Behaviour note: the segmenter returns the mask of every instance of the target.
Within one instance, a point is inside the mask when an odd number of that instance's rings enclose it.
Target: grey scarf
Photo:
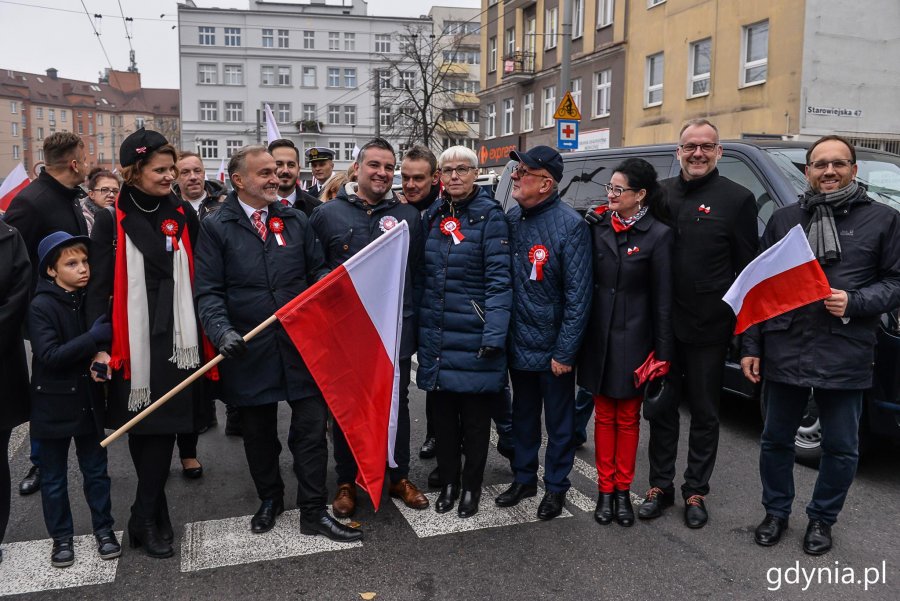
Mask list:
[[[833,212],[846,208],[856,202],[871,202],[866,193],[866,189],[854,180],[846,186],[831,193],[822,193],[809,189],[800,197],[799,204],[801,208],[812,214],[806,233],[810,245],[818,261],[823,265],[840,262],[841,258],[841,248]]]

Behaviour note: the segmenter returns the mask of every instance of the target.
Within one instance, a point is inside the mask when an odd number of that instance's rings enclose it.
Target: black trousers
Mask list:
[[[314,521],[324,513],[326,501],[327,444],[326,437],[327,409],[323,398],[319,395],[289,402],[292,412],[288,438],[288,446],[293,456],[293,468],[298,481],[297,502],[302,518]],[[260,499],[280,499],[284,494],[284,482],[280,474],[279,459],[282,446],[278,438],[277,427],[278,404],[238,408],[248,466]]]
[[[680,391],[681,403],[687,405],[691,417],[689,434],[687,466],[681,490],[684,499],[694,495],[707,495],[709,491],[709,481],[715,465],[719,436],[719,406],[727,344],[695,345],[676,340],[676,350],[673,368]],[[668,492],[673,490],[679,433],[680,417],[677,403],[671,409],[650,422],[649,456],[650,472],[649,482],[651,487],[658,487]]]
[[[175,443],[176,434],[152,435],[142,435],[130,433],[128,441],[130,452],[138,480],[134,503],[131,509],[133,517],[143,520],[156,520],[161,510],[166,508],[165,487],[169,474],[171,461]]]
[[[2,461],[0,461],[0,543],[2,543],[9,520],[11,505],[11,484],[8,457],[8,446],[11,435],[11,429],[0,429],[0,454],[2,454]]]
[[[457,483],[462,476],[461,485],[464,490],[480,491],[482,484],[490,439],[491,414],[497,393],[477,394],[458,393],[441,391],[433,391],[428,393],[433,405],[436,440],[436,457],[442,485]],[[463,467],[460,449],[461,445],[466,459]]]
[[[199,435],[196,431],[191,433],[185,433],[177,434],[176,440],[180,459],[197,458],[197,446]]]

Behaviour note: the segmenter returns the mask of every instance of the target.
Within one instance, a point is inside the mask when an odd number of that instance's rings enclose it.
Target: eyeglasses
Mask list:
[[[528,171],[528,170],[520,165],[513,171],[520,179],[528,175],[541,178],[549,178],[549,176],[535,172]]]
[[[445,176],[451,176],[454,172],[461,177],[465,176],[475,169],[474,167],[463,165],[455,167],[445,167],[440,170],[441,174]]]
[[[708,154],[713,152],[717,149],[719,145],[715,143],[704,143],[700,144],[687,143],[685,144],[679,145],[683,152],[690,154],[694,153],[699,147],[704,154]]]
[[[849,169],[853,164],[853,160],[843,159],[837,159],[839,160],[827,161],[816,161],[808,164],[808,166],[815,170],[820,171],[828,170],[827,169],[830,165],[837,171]]]
[[[609,183],[604,186],[608,194],[612,194],[616,198],[620,197],[625,191],[639,191],[636,189],[630,188],[626,188],[619,186],[615,186]]]
[[[102,195],[117,195],[119,192],[119,188],[100,187],[102,188],[97,188],[91,190],[97,192],[98,192]]]

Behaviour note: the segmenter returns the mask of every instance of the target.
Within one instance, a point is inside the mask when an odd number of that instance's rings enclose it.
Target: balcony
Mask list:
[[[507,82],[516,82],[523,83],[531,81],[534,77],[535,63],[534,53],[520,51],[504,57],[503,60],[503,72],[502,79]]]
[[[452,97],[452,101],[455,106],[462,107],[474,107],[479,105],[479,100],[475,93],[465,92],[455,92]]]
[[[462,136],[470,133],[471,129],[469,125],[463,121],[441,120],[439,123],[442,130],[449,135],[453,135]]]
[[[449,77],[464,77],[469,75],[469,69],[467,64],[454,62],[445,62],[440,65],[440,74]]]

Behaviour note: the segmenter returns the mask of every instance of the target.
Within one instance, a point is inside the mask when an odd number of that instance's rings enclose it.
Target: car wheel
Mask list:
[[[795,435],[795,462],[815,469],[819,468],[822,452],[822,434],[818,411],[811,391],[810,396],[800,425]],[[766,381],[763,381],[760,394],[760,407],[764,423],[765,416]]]

